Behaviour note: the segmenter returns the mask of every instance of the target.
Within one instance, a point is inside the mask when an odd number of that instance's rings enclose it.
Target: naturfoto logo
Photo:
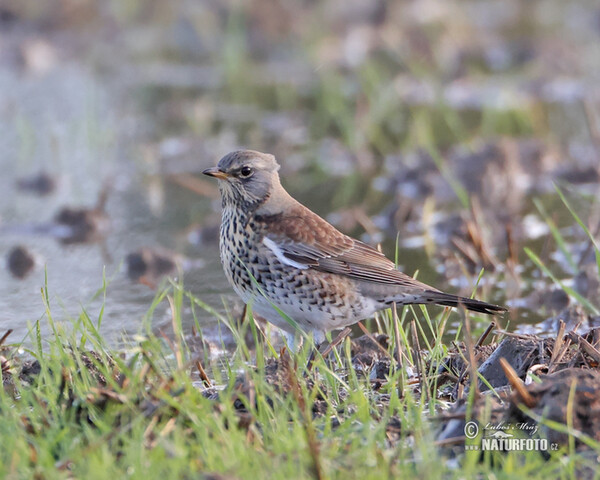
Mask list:
[[[470,421],[465,424],[464,434],[467,439],[472,440],[480,437],[481,445],[471,443],[465,446],[466,450],[499,451],[539,451],[558,450],[558,445],[554,443],[550,444],[546,438],[531,438],[539,431],[539,425],[525,422],[517,423],[502,422],[497,424],[487,423],[482,430],[476,421]]]

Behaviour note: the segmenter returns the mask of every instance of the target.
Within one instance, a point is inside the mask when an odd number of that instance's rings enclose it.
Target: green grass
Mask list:
[[[540,269],[557,287],[561,289],[570,297],[583,306],[590,312],[595,315],[600,314],[600,306],[596,300],[586,298],[581,295],[564,280],[560,278],[560,274],[554,273],[552,265],[546,265],[543,261],[532,249],[525,247],[524,250],[526,254],[536,267]],[[557,248],[566,260],[571,269],[570,276],[577,271],[578,266],[570,249],[569,242],[564,236],[552,218],[548,214],[540,201],[536,199],[535,203],[547,225]],[[555,189],[562,204],[568,212],[575,228],[580,228],[585,235],[584,237],[593,249],[595,257],[597,269],[600,277],[600,247],[595,237],[565,195],[565,193],[555,184]],[[585,197],[580,196],[579,200],[588,201]]]
[[[308,347],[293,355],[279,372],[283,382],[270,382],[264,372],[278,355],[250,321],[237,327],[231,319],[222,318],[240,343],[234,353],[208,361],[191,349],[181,321],[181,311],[188,303],[196,308],[210,308],[178,284],[170,284],[158,294],[151,310],[166,302],[171,305],[174,336],[168,339],[155,336],[148,324],[137,342],[125,351],[115,352],[105,343],[98,328],[101,318],[92,319],[84,312],[67,326],[53,320],[47,290],[42,292],[47,308],[46,319],[53,333],[47,338],[41,338],[37,324],[32,330],[31,343],[21,355],[15,354],[16,345],[4,348],[12,366],[5,368],[4,376],[12,379],[0,395],[2,418],[0,425],[0,477],[12,478],[198,478],[199,474],[220,473],[236,478],[396,478],[410,476],[421,478],[465,478],[494,475],[503,477],[526,474],[539,478],[550,474],[572,479],[582,459],[572,454],[567,460],[575,467],[562,472],[559,460],[546,461],[537,452],[477,455],[470,451],[452,460],[434,443],[436,425],[427,419],[440,414],[447,406],[436,398],[437,384],[436,367],[448,350],[441,340],[449,316],[448,310],[432,318],[425,309],[403,309],[397,324],[389,311],[376,319],[377,330],[390,335],[389,356],[399,343],[404,354],[402,371],[392,368],[378,391],[373,389],[368,379],[351,367],[349,338],[336,348],[333,363],[317,356],[312,372],[306,370]],[[204,387],[197,376],[200,361],[210,378],[218,380],[219,400],[204,398]],[[42,372],[25,382],[17,378],[23,358],[31,357],[39,360]],[[242,341],[248,328],[253,329],[256,351],[251,351]],[[408,366],[424,373],[421,388],[407,374]],[[392,418],[400,422],[400,432],[386,429]],[[415,357],[414,342],[416,338],[425,352]]]
[[[293,356],[283,374],[288,388],[283,390],[267,380],[265,373],[280,353],[251,322],[239,323],[218,313],[178,283],[163,288],[149,307],[148,320],[155,309],[170,306],[173,313],[173,337],[158,336],[147,322],[126,350],[115,351],[102,335],[103,308],[96,318],[84,311],[72,321],[55,321],[47,289],[41,293],[51,334],[43,338],[41,324],[35,324],[24,344],[5,345],[2,351],[4,388],[0,390],[0,478],[197,478],[219,472],[230,478],[492,478],[527,477],[576,478],[581,467],[598,465],[572,451],[577,434],[567,425],[550,426],[569,433],[571,442],[549,460],[536,453],[459,453],[455,459],[435,444],[436,423],[431,421],[448,407],[438,396],[437,366],[449,350],[449,341],[475,340],[487,324],[463,321],[453,338],[449,336],[450,312],[408,307],[399,312],[399,322],[387,311],[368,323],[371,331],[389,335],[389,357],[401,349],[403,370],[391,368],[378,390],[350,365],[350,342],[346,340],[334,350],[332,363],[318,356],[311,372],[305,370],[310,344]],[[507,110],[484,106],[479,109],[454,109],[441,99],[411,105],[397,90],[396,81],[402,74],[439,88],[452,79],[434,55],[430,61],[406,42],[386,41],[363,63],[351,68],[318,58],[319,49],[331,43],[331,24],[318,9],[294,23],[299,39],[293,51],[281,50],[306,67],[311,79],[305,86],[278,78],[264,80],[267,62],[250,47],[253,14],[244,4],[227,7],[222,24],[212,27],[221,36],[206,60],[224,76],[215,89],[148,86],[133,92],[144,100],[158,140],[168,135],[210,138],[231,128],[236,142],[270,150],[278,143],[264,136],[261,121],[240,120],[230,126],[216,115],[199,115],[208,96],[212,107],[220,104],[253,107],[258,117],[271,112],[302,116],[308,136],[297,149],[314,162],[301,171],[300,191],[311,187],[327,197],[326,205],[372,204],[378,198],[369,188],[369,178],[378,173],[385,158],[422,150],[428,152],[465,210],[471,201],[464,185],[449,167],[445,154],[453,145],[505,137],[548,137],[552,114],[546,105]],[[535,204],[549,227],[554,243],[572,270],[566,275],[532,248],[524,250],[536,268],[577,302],[596,314],[600,305],[580,296],[566,281],[576,272],[577,263],[570,238],[566,238],[548,206],[539,201]],[[212,359],[192,349],[190,327],[182,324],[182,309],[210,311],[237,341],[234,352]],[[345,170],[332,188],[331,176],[323,173],[320,150],[323,140],[333,140],[353,155],[372,154],[373,171]],[[122,28],[156,22],[163,9],[136,0],[112,1],[108,8]],[[35,130],[29,118],[19,111],[16,117],[20,163],[28,163],[36,153]],[[91,117],[77,129],[98,154],[115,140]],[[600,274],[600,248],[574,204],[559,189],[558,198],[594,248]],[[446,41],[443,23],[422,29],[433,51]],[[200,364],[219,390],[219,400],[208,399],[199,376]],[[27,358],[39,361],[41,372],[24,380],[18,376]],[[423,372],[420,383],[408,375],[408,370]],[[392,419],[401,425],[399,433],[386,428]],[[196,342],[203,338],[201,324],[195,321]],[[89,114],[94,113],[98,103],[90,97]],[[583,437],[596,453],[599,445]],[[433,213],[433,196],[425,203]],[[97,295],[106,295],[106,280]],[[417,340],[423,352],[417,355],[414,347]],[[160,20],[168,27],[171,14]],[[404,27],[391,24],[391,33]]]

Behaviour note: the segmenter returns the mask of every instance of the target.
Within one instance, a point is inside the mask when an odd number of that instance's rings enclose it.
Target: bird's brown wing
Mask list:
[[[353,279],[385,286],[394,285],[405,287],[405,294],[418,293],[425,294],[419,298],[412,298],[409,303],[429,303],[455,307],[460,306],[477,312],[495,315],[507,311],[503,307],[472,299],[444,293],[397,270],[394,264],[376,249],[364,243],[344,235],[324,220],[299,204],[286,215],[266,216],[256,220],[265,222],[267,243],[263,241],[281,260],[299,268],[310,268],[321,271],[346,276]],[[400,303],[406,303],[406,298],[399,298]]]
[[[284,257],[297,264],[320,271],[347,276],[357,280],[394,285],[402,285],[432,291],[437,290],[418,281],[396,269],[395,264],[377,250],[369,245],[344,235],[323,219],[300,204],[287,214],[260,218],[268,224],[266,237],[272,241]]]

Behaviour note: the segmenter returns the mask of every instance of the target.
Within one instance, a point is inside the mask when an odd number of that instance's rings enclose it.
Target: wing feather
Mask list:
[[[298,203],[289,215],[278,215],[258,218],[268,224],[268,240],[276,245],[279,252],[292,262],[320,271],[346,276],[361,281],[393,285],[404,285],[431,291],[436,290],[399,271],[392,262],[380,252],[371,246],[341,233],[323,219]]]

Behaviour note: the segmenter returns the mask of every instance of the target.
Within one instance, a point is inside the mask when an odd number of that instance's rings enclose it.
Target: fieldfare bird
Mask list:
[[[323,342],[326,332],[351,325],[393,304],[433,304],[456,307],[460,305],[469,310],[492,315],[506,312],[505,308],[488,303],[442,292],[399,271],[394,263],[373,247],[342,233],[326,221],[290,196],[281,185],[278,172],[279,166],[273,155],[247,150],[231,152],[220,160],[217,166],[204,170],[204,174],[217,178],[222,200],[222,221],[220,229],[220,256],[227,279],[246,304],[251,304],[253,311],[289,334],[288,338],[293,338],[295,327],[314,334],[315,343]]]

